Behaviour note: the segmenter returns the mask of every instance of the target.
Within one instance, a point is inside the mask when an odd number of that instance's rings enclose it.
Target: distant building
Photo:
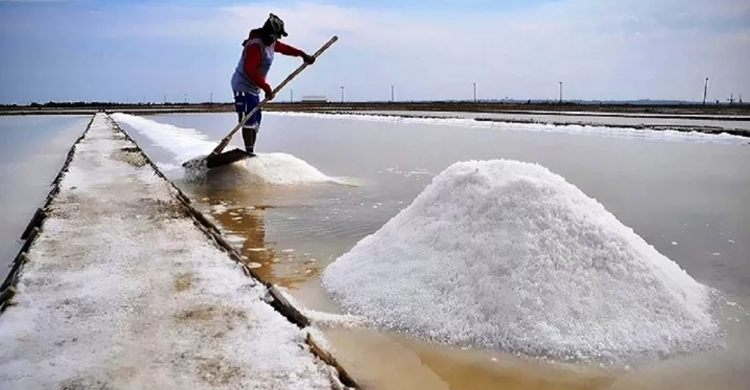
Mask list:
[[[326,96],[311,95],[309,96],[303,96],[301,102],[306,103],[325,103],[329,102]]]

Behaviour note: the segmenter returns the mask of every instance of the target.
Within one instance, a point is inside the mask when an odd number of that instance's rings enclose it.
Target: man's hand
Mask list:
[[[264,91],[265,95],[265,99],[268,101],[270,101],[274,99],[275,95],[271,87],[269,85]]]
[[[303,60],[306,64],[313,64],[315,61],[315,57],[309,55],[305,53],[304,52],[301,56]]]

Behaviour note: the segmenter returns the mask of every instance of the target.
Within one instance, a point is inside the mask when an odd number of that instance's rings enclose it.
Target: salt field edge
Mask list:
[[[720,143],[725,144],[739,144],[746,145],[750,144],[750,132],[740,129],[709,129],[712,131],[703,131],[698,128],[692,128],[681,126],[653,126],[647,125],[637,126],[607,124],[522,121],[518,120],[451,117],[445,117],[419,114],[411,115],[383,113],[350,112],[346,111],[332,112],[274,111],[267,115],[292,116],[319,118],[337,118],[351,120],[399,123],[415,123],[441,125],[472,128],[481,128],[522,131],[560,133],[581,135],[604,136],[653,140]]]

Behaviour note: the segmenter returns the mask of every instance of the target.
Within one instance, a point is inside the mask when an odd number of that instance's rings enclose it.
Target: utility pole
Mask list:
[[[345,87],[343,86],[340,87],[341,91],[341,103],[344,103],[344,91]]]
[[[707,104],[706,103],[707,95],[707,90],[709,78],[706,78],[705,81],[704,89],[703,100],[703,105]]]
[[[563,82],[561,81],[559,81],[559,103],[562,103],[563,101]]]
[[[184,97],[184,103],[187,104],[187,95],[185,92]]]
[[[395,85],[391,84],[391,102],[394,102],[395,101],[395,97],[394,86]]]
[[[728,99],[730,105],[732,105],[734,103],[733,92],[730,96],[730,99]]]
[[[290,89],[290,103],[293,103],[294,101],[293,89]]]
[[[740,93],[739,98],[739,104],[743,104],[742,96]]]
[[[167,100],[166,99],[166,93],[163,98],[163,99],[165,105]]]
[[[473,101],[476,102],[477,100],[477,86],[476,82],[475,82],[471,84],[473,84]]]
[[[210,104],[214,103],[213,102],[213,94],[211,91],[210,96]]]

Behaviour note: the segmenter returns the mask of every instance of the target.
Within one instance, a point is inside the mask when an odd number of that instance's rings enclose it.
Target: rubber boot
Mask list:
[[[246,152],[251,157],[255,156],[254,150],[254,146],[256,142],[257,137],[258,129],[257,127],[249,127],[243,126],[242,131],[243,138]]]

